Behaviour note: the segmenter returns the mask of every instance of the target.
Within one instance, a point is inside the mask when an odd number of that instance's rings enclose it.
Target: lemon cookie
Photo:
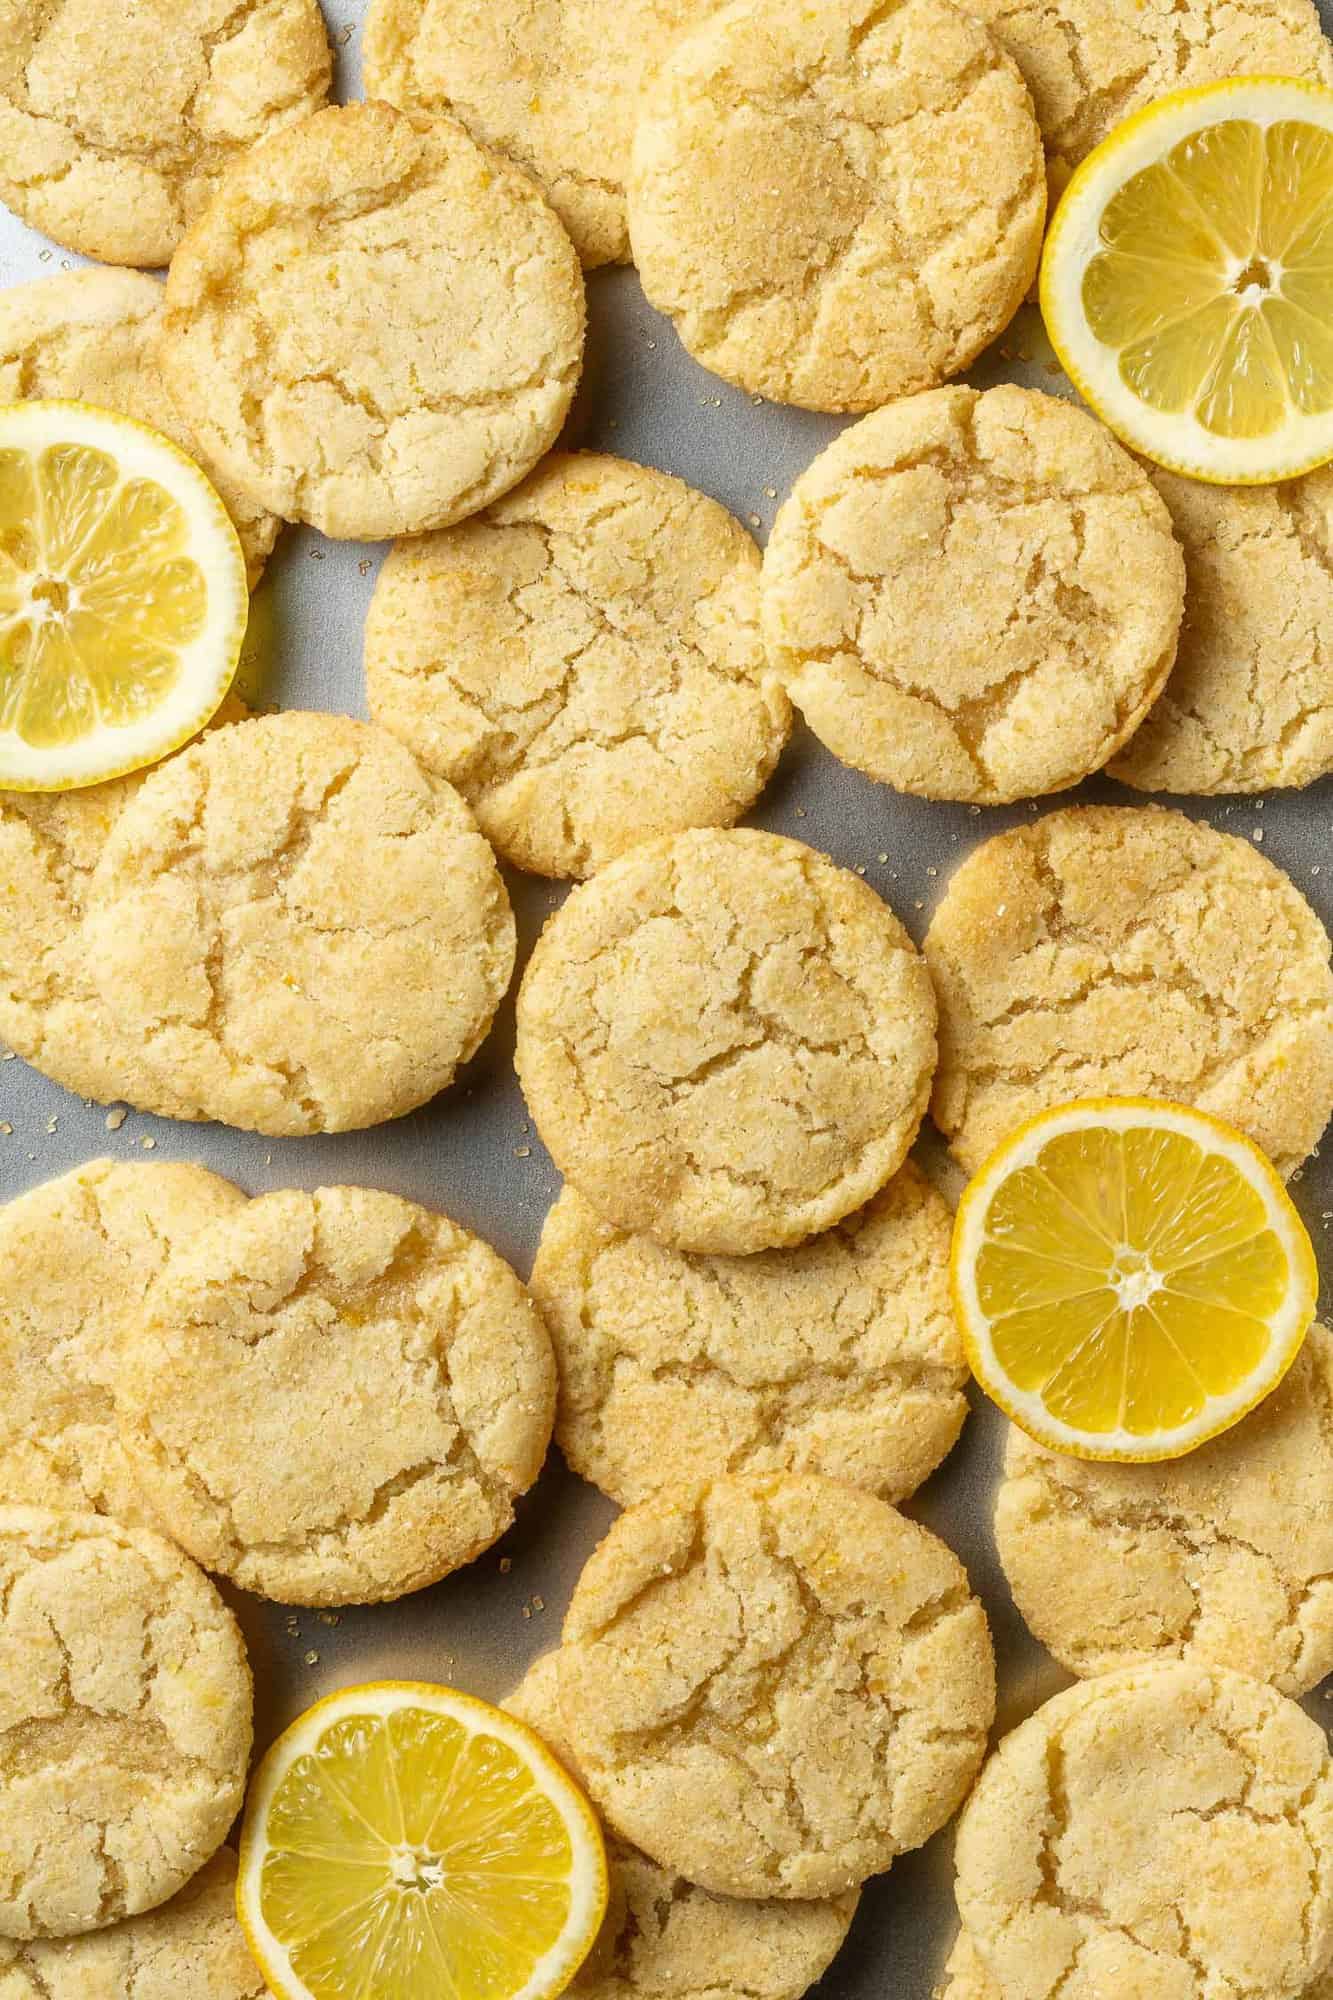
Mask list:
[[[607,1915],[596,1943],[567,1990],[578,2000],[715,2000],[742,1993],[752,2000],[798,2000],[821,1977],[845,1938],[858,1901],[855,1890],[825,1902],[718,1897],[664,1868],[611,1833],[606,1837],[609,1895]],[[534,1663],[504,1706],[538,1733],[572,1774],[578,1776],[577,1760],[567,1742],[559,1709],[557,1656],[551,1652]]]
[[[985,22],[1022,71],[1033,98],[1048,153],[1053,191],[1060,192],[1074,167],[1126,117],[1164,94],[1241,75],[1293,76],[1333,84],[1333,60],[1312,0],[1260,0],[1259,4],[1236,6],[1221,0],[1045,0],[974,0],[971,12]]]
[[[904,400],[844,431],[807,470],[778,514],[763,565],[763,625],[769,653],[809,724],[838,758],[903,791],[988,805],[1066,788],[1100,766],[1134,730],[1162,689],[1174,658],[1184,595],[1184,567],[1166,508],[1143,471],[1096,419],[1062,399],[1007,384],[985,392],[949,387]]]
[[[940,1060],[931,1112],[965,1170],[975,1172],[1000,1141],[1040,1110],[1081,1097],[1145,1095],[1192,1104],[1237,1126],[1265,1150],[1284,1174],[1291,1174],[1317,1143],[1333,1109],[1333,984],[1329,940],[1318,918],[1287,877],[1246,842],[1161,808],[1078,807],[1060,811],[990,839],[970,855],[951,879],[923,946],[940,1005]]]
[[[364,61],[367,92],[408,110],[460,119],[478,139],[510,155],[539,181],[588,268],[629,259],[624,187],[636,112],[653,67],[681,30],[705,13],[716,0],[626,0],[611,9],[594,0],[503,0],[484,9],[472,0],[374,0],[365,25]]]
[[[519,991],[516,1064],[538,1131],[566,1177],[605,1219],[681,1249],[732,1255],[794,1244],[840,1220],[876,1192],[902,1164],[925,1108],[935,1056],[935,1004],[926,967],[897,919],[865,883],[800,843],[752,830],[697,830],[634,848],[573,894],[543,932]]]
[[[93,985],[118,1037],[141,1050],[143,1074],[122,1091],[142,1108],[217,1119],[247,1129],[289,1135],[370,1125],[404,1113],[436,1095],[483,1040],[512,971],[515,943],[513,917],[491,851],[453,788],[425,772],[391,736],[364,724],[325,714],[291,713],[247,721],[209,735],[149,776],[117,819],[95,868],[80,944]]]
[[[151,1912],[73,1940],[35,1940],[23,1945],[0,1939],[0,1994],[7,2000],[269,2000],[268,1990],[249,1951],[235,1911],[236,1857],[225,1847],[168,1903]]]
[[[964,1922],[1006,2000],[1051,2000],[1058,1992],[1089,2000],[1123,2000],[1128,1993],[1172,2000],[1296,2000],[1326,1966],[1333,1947],[1333,1774],[1323,1730],[1285,1696],[1227,1669],[1175,1664],[1138,1668],[1081,1684],[1056,1697],[1006,1738],[986,1767],[960,1824],[957,1846],[958,1902]]]
[[[1084,1678],[1161,1655],[1226,1665],[1299,1696],[1333,1671],[1333,1333],[1316,1325],[1284,1383],[1237,1427],[1178,1460],[1149,1467],[1087,1462],[1052,1454],[1011,1428],[995,1515],[999,1554],[1018,1606],[1033,1631],[1070,1670]]]
[[[727,1473],[810,1472],[847,1480],[896,1502],[914,1491],[953,1446],[965,1417],[966,1362],[948,1296],[951,1213],[918,1170],[908,1162],[866,1209],[799,1247],[740,1258],[696,1258],[606,1225],[572,1188],[566,1189],[547,1217],[530,1282],[555,1344],[560,1383],[556,1437],[569,1464],[623,1506],[665,1487],[688,1488]]]
[[[790,1477],[722,1481],[694,1500],[651,1499],[622,1515],[587,1565],[573,1595],[558,1659],[560,1711],[590,1789],[616,1831],[665,1866],[719,1895],[804,1897],[838,1895],[924,1841],[951,1816],[976,1774],[995,1707],[989,1630],[960,1563],[942,1543],[878,1499],[837,1481]]]
[[[0,1649],[5,1668],[0,1706],[0,1793],[6,1865],[0,1892],[0,1936],[21,1940],[88,1933],[157,1906],[176,1893],[219,1848],[241,1802],[251,1743],[252,1681],[239,1628],[213,1587],[191,1562],[157,1535],[96,1516],[4,1505],[0,1510]]]
[[[1333,663],[1327,634],[1333,629],[1333,470],[1324,468],[1282,485],[1231,489],[1154,471],[1154,482],[1166,502],[1185,555],[1189,586],[1176,663],[1165,690],[1136,734],[1110,765],[1112,775],[1143,790],[1211,794],[1307,785],[1333,771]]]
[[[1014,314],[1036,270],[1046,202],[1040,136],[1019,71],[985,29],[941,0],[831,0],[819,8],[798,0],[730,0],[673,46],[644,99],[634,141],[628,200],[633,254],[650,302],[671,316],[688,351],[715,374],[776,401],[831,411],[867,410],[964,369]]]
[[[377,539],[435,530],[478,510],[519,481],[556,439],[572,399],[583,359],[584,301],[579,260],[554,214],[529,178],[450,122],[409,117],[382,103],[328,109],[255,149],[228,176],[216,200],[183,242],[169,273],[162,353],[170,386],[193,419],[205,449],[253,503],[341,538]]]
[[[276,517],[253,505],[205,454],[191,424],[165,388],[156,352],[164,295],[161,283],[139,272],[106,269],[71,272],[0,292],[0,403],[32,398],[77,400],[128,415],[165,435],[200,464],[226,504],[242,544],[252,589],[258,582],[280,526]]]
[[[245,1204],[240,1190],[200,1167],[182,1164],[117,1164],[101,1159],[46,1184],[0,1208],[0,1385],[0,1500],[109,1514],[126,1523],[154,1526],[156,1521],[118,1442],[113,1395],[117,1349],[124,1331],[136,1326],[148,1288],[171,1254],[213,1220]]]
[[[547,1332],[523,1286],[495,1251],[445,1218],[391,1195],[354,1187],[267,1195],[222,1218],[178,1253],[153,1290],[121,1353],[116,1394],[122,1438],[134,1470],[168,1530],[200,1563],[267,1597],[306,1604],[383,1601],[426,1586],[471,1560],[511,1525],[515,1498],[534,1482],[546,1453],[554,1409],[555,1371]]]
[[[132,7],[108,8],[102,0],[0,0],[0,196],[26,221],[69,248],[113,264],[165,266],[184,232],[209,202],[227,165],[260,138],[320,108],[332,82],[329,43],[317,0],[134,0]]]
[[[749,807],[772,771],[789,732],[790,706],[767,665],[759,632],[759,554],[750,537],[721,506],[668,475],[606,456],[557,454],[483,515],[432,538],[407,541],[392,552],[381,573],[368,617],[365,654],[370,713],[465,796],[498,851],[519,866],[556,877],[587,875],[637,842],[697,825],[729,825]]]

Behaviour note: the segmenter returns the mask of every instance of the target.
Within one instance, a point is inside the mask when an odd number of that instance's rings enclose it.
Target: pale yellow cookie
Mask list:
[[[634,142],[628,197],[632,249],[649,301],[672,317],[686,349],[706,367],[747,390],[780,401],[828,411],[864,411],[958,373],[1004,327],[1021,301],[1036,270],[1046,199],[1040,135],[1019,71],[983,27],[942,0],[822,0],[730,0],[674,45],[644,97]]]
[[[1045,1108],[1088,1096],[1145,1095],[1191,1104],[1241,1128],[1289,1175],[1316,1146],[1333,1110],[1333,974],[1325,928],[1289,879],[1249,843],[1160,807],[1075,807],[996,835],[973,852],[952,877],[923,946],[940,1005],[940,1060],[931,1112],[965,1171],[975,1172],[1004,1137]]]
[[[96,1516],[0,1505],[0,1806],[5,1866],[0,1888],[0,1936],[20,1940],[87,1933],[156,1907],[177,1892],[218,1850],[241,1803],[251,1744],[252,1681],[239,1627],[213,1587],[186,1557],[157,1535]]]
[[[371,726],[322,713],[290,713],[247,721],[208,736],[150,775],[114,824],[85,893],[88,911],[76,941],[82,964],[117,1035],[142,1051],[142,1074],[120,1088],[139,1107],[288,1135],[367,1126],[412,1110],[444,1088],[481,1043],[510,978],[515,950],[514,920],[491,851],[453,788],[423,771],[397,741]]]
[[[101,1159],[45,1184],[0,1209],[0,1500],[112,1515],[124,1524],[158,1525],[118,1441],[114,1405],[114,1379],[118,1346],[127,1328],[137,1328],[148,1288],[172,1254],[216,1218],[245,1205],[241,1190],[200,1167],[184,1164],[126,1163]]]
[[[1308,785],[1333,769],[1333,472],[1325,468],[1278,486],[1228,489],[1153,470],[1153,480],[1169,508],[1185,557],[1189,585],[1176,662],[1165,690],[1138,731],[1108,767],[1115,778],[1147,791],[1216,794]]]
[[[160,283],[140,272],[89,269],[40,280],[0,292],[0,403],[32,398],[78,400],[127,415],[167,436],[200,465],[226,503],[242,544],[252,589],[258,583],[280,528],[277,518],[252,504],[206,455],[192,426],[167,389],[156,352],[164,294]]]
[[[838,1481],[791,1477],[722,1481],[694,1500],[652,1499],[622,1514],[586,1567],[572,1597],[559,1656],[559,1705],[580,1769],[614,1829],[665,1867],[720,1895],[801,1897],[838,1895],[928,1839],[955,1811],[977,1771],[994,1711],[994,1674],[987,1620],[951,1550],[880,1500]]]
[[[711,1895],[609,1833],[606,1837],[609,1896],[606,1918],[594,1947],[567,1989],[575,2000],[790,2000],[798,2000],[825,1972],[845,1937],[859,1900],[856,1890],[826,1901],[730,1898]],[[559,1710],[557,1655],[549,1653],[536,1661],[503,1706],[537,1732],[576,1779],[579,1774]]]
[[[381,572],[367,620],[365,658],[370,714],[463,793],[498,851],[518,866],[555,877],[587,876],[637,842],[698,825],[729,825],[748,809],[772,772],[790,729],[790,707],[765,658],[759,631],[759,555],[752,540],[724,508],[668,474],[596,454],[554,454],[523,485],[481,515],[433,537],[398,544]]]
[[[1176,1664],[1137,1668],[1076,1685],[1051,1701],[1007,1737],[986,1766],[959,1827],[957,1854],[959,1912],[1005,2000],[1221,2000],[1296,2000],[1325,1968],[1333,1949],[1333,1771],[1323,1730],[1289,1699],[1256,1681],[1221,1668]]]
[[[762,566],[763,629],[771,658],[809,724],[838,758],[903,791],[988,805],[1060,790],[1099,768],[1140,723],[1172,668],[1184,596],[1184,566],[1167,511],[1144,472],[1094,417],[1061,399],[1008,384],[983,392],[956,386],[905,399],[845,430],[809,467],[778,514]]]
[[[1124,119],[1161,95],[1240,75],[1296,76],[1333,85],[1333,60],[1312,0],[1122,0],[974,0],[970,10],[989,27],[1020,68],[1033,97],[1049,157],[1053,193],[1061,191],[1074,167]]]
[[[147,1914],[71,1940],[35,1940],[23,1945],[0,1939],[0,2000],[269,2000],[268,1990],[247,1945],[235,1912],[236,1857],[225,1847],[168,1903]]]
[[[156,266],[168,263],[184,232],[209,202],[227,165],[262,137],[317,110],[327,99],[332,76],[328,39],[317,0],[132,0],[132,4],[107,5],[105,0],[0,0],[0,196],[26,221],[69,248],[113,264]]]
[[[363,55],[367,93],[412,111],[457,117],[476,137],[512,157],[541,184],[588,268],[629,259],[624,186],[639,100],[663,54],[682,29],[704,14],[716,0],[624,0],[612,7],[595,0],[372,0],[365,28]]]
[[[966,1415],[966,1362],[950,1304],[948,1274],[951,1219],[947,1205],[909,1161],[867,1208],[796,1248],[733,1258],[691,1256],[606,1225],[573,1188],[567,1188],[547,1216],[530,1283],[555,1343],[560,1382],[556,1437],[569,1464],[624,1506],[662,1490],[683,1490],[729,1473],[809,1472],[847,1480],[894,1502],[911,1495],[952,1447]]]
[[[551,1434],[556,1376],[549,1339],[532,1301],[507,1264],[482,1241],[445,1218],[395,1196],[358,1188],[268,1194],[221,1218],[178,1252],[124,1336],[116,1385],[121,1437],[131,1465],[169,1533],[203,1565],[268,1598],[310,1605],[384,1601],[424,1587],[474,1558],[511,1525],[515,1499],[537,1479]]]
[[[935,1058],[935,1003],[924,963],[895,916],[864,882],[800,843],[752,830],[699,830],[634,848],[576,891],[548,924],[529,963],[518,997],[516,1066],[538,1131],[564,1175],[606,1220],[681,1249],[732,1255],[791,1245],[833,1224],[869,1199],[900,1166],[920,1124]]]
[[[108,1103],[122,1097],[180,1118],[199,1115],[144,1060],[142,1036],[123,1034],[112,1021],[96,990],[82,929],[91,877],[114,824],[147,778],[143,772],[95,786],[60,794],[0,793],[0,1041],[74,1094]],[[210,727],[220,727],[245,716],[246,709],[230,696]]]
[[[1149,1466],[1094,1463],[1053,1455],[1011,1427],[995,1521],[999,1555],[1019,1609],[1038,1638],[1073,1672],[1084,1678],[1161,1656],[1224,1665],[1273,1683],[1289,1695],[1302,1695],[1333,1670],[1333,1333],[1316,1325],[1283,1385],[1239,1425],[1178,1461]]]
[[[253,503],[341,538],[376,539],[435,530],[476,511],[518,482],[556,440],[581,370],[585,308],[578,258],[552,211],[529,178],[450,121],[432,122],[374,102],[329,109],[254,149],[232,172],[171,263],[162,349],[169,385],[194,422],[205,449]]]

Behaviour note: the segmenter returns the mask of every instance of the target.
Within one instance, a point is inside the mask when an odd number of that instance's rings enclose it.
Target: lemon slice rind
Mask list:
[[[968,1362],[978,1384],[1015,1424],[1039,1444],[1064,1455],[1092,1461],[1154,1463],[1179,1458],[1238,1423],[1276,1388],[1296,1359],[1316,1312],[1320,1278],[1309,1235],[1275,1167],[1255,1144],[1228,1124],[1194,1108],[1147,1098],[1083,1099],[1038,1115],[1006,1139],[967,1185],[956,1212],[951,1259],[951,1292]],[[1186,1426],[1147,1437],[1122,1428],[1094,1434],[1069,1426],[1052,1413],[1039,1396],[1019,1389],[997,1357],[976,1284],[977,1264],[993,1196],[1017,1172],[1036,1163],[1052,1139],[1094,1127],[1116,1133],[1153,1127],[1194,1139],[1235,1167],[1263,1204],[1265,1219],[1285,1252],[1290,1280],[1281,1310],[1269,1320],[1270,1338],[1262,1365],[1242,1378],[1228,1395],[1209,1398],[1198,1418]]]
[[[1134,175],[1161,161],[1174,145],[1206,127],[1233,119],[1252,122],[1262,128],[1293,118],[1333,132],[1333,89],[1302,79],[1257,74],[1204,85],[1159,98],[1120,124],[1077,168],[1059,200],[1048,229],[1039,275],[1039,300],[1047,334],[1064,371],[1084,399],[1122,441],[1158,465],[1206,483],[1232,485],[1277,483],[1311,470],[1333,458],[1333,408],[1316,416],[1290,412],[1285,426],[1259,437],[1221,437],[1205,429],[1191,413],[1152,409],[1121,379],[1118,350],[1101,342],[1086,321],[1081,295],[1084,272],[1100,248],[1100,219],[1114,196]]]
[[[188,556],[202,573],[208,596],[208,617],[199,634],[178,648],[180,667],[173,687],[158,705],[135,722],[113,725],[103,721],[75,742],[44,752],[27,743],[11,728],[0,728],[0,788],[21,792],[75,790],[119,777],[160,761],[198,734],[220,707],[234,681],[250,612],[245,560],[237,532],[226,507],[200,468],[174,442],[131,418],[78,401],[30,400],[0,407],[0,452],[15,450],[35,455],[62,443],[100,450],[116,461],[123,486],[139,478],[160,486],[184,511],[189,529]]]

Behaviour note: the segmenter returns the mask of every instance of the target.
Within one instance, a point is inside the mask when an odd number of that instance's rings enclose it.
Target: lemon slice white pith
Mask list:
[[[1251,76],[1162,98],[1125,122],[1080,165],[1056,208],[1043,253],[1040,299],[1048,333],[1067,373],[1093,408],[1125,441],[1162,465],[1212,483],[1263,483],[1286,479],[1333,457],[1333,91],[1293,79]]]
[[[309,1710],[269,1750],[251,1787],[242,1837],[237,1894],[240,1919],[265,1980],[285,2000],[550,2000],[565,1988],[595,1940],[608,1899],[605,1854],[595,1815],[580,1791],[531,1730],[508,1715],[453,1689],[412,1683],[379,1683],[344,1690]]]
[[[74,403],[31,401],[0,407],[0,788],[57,791],[93,784],[155,762],[199,732],[224,699],[235,672],[249,611],[244,560],[230,516],[202,472],[175,445],[126,417]]]

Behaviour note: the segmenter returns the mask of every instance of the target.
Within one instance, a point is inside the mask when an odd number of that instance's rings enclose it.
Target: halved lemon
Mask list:
[[[221,705],[236,671],[248,614],[245,562],[230,517],[203,473],[171,442],[126,417],[75,403],[29,401],[0,408],[0,788],[50,792],[95,784],[155,762],[194,736]]]
[[[1047,330],[1067,374],[1094,409],[1127,443],[1162,465],[1212,483],[1265,483],[1289,478],[1333,457],[1333,91],[1299,80],[1249,76],[1163,97],[1121,125],[1079,166],[1056,208],[1043,253],[1039,294]]]
[[[282,2000],[547,2000],[566,1986],[596,1939],[608,1899],[605,1854],[596,1816],[577,1786],[528,1727],[474,1697],[437,1685],[385,1682],[342,1690],[309,1710],[269,1749],[252,1784],[243,1825],[237,1893],[240,1920],[265,1980]]]
[[[1226,1124],[1186,1106],[1143,1099],[1096,1099],[1042,1113],[1004,1142],[966,1188],[957,1213],[951,1258],[955,1307],[971,1367],[982,1388],[1030,1435],[1055,1451],[1088,1459],[1155,1461],[1178,1457],[1235,1423],[1272,1391],[1294,1360],[1314,1315],[1319,1280],[1310,1239],[1275,1169],[1252,1142]]]

